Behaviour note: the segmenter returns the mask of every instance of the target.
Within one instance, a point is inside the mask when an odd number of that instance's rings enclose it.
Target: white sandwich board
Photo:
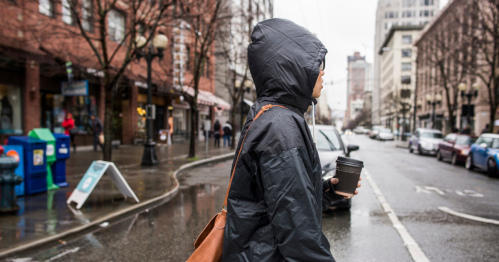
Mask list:
[[[117,168],[114,163],[105,161],[94,161],[89,168],[67,201],[68,206],[72,202],[77,203],[76,209],[80,209],[97,184],[100,180],[103,174],[107,172],[118,189],[124,196],[132,198],[137,202],[139,201],[135,194],[129,186],[124,178]]]

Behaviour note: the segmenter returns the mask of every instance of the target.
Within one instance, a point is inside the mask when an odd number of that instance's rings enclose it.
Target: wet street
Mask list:
[[[414,261],[403,241],[410,246],[418,246],[429,261],[499,261],[499,179],[491,179],[484,173],[466,170],[463,166],[453,166],[449,163],[439,162],[433,157],[410,154],[407,149],[396,148],[394,142],[379,142],[366,137],[353,135],[344,137],[345,143],[359,145],[360,149],[351,156],[363,160],[365,165],[362,186],[354,199],[350,211],[337,210],[323,216],[323,230],[331,245],[331,251],[337,261]],[[136,214],[132,214],[70,239],[64,239],[52,245],[30,250],[9,258],[3,261],[186,261],[193,249],[193,242],[212,216],[220,210],[228,183],[231,161],[226,161],[186,171],[179,178],[181,189],[177,196],[169,202]],[[400,225],[393,222],[385,211],[389,206],[407,232],[401,235]],[[471,215],[473,219],[465,218],[463,214]],[[408,244],[407,236],[415,242]]]

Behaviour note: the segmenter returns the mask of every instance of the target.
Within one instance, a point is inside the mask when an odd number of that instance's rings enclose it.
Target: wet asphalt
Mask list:
[[[359,145],[361,149],[352,156],[363,160],[366,168],[403,224],[430,261],[499,261],[499,225],[474,221],[444,213],[437,207],[447,207],[456,211],[485,218],[499,220],[499,179],[488,178],[485,173],[465,170],[463,166],[453,166],[449,163],[439,162],[433,157],[410,154],[407,149],[395,148],[394,142],[380,142],[356,135],[344,137],[346,143]],[[220,210],[228,183],[231,160],[185,171],[180,178],[181,191],[171,201],[156,207],[120,218],[84,234],[46,246],[30,250],[5,259],[2,261],[186,261],[194,249],[193,242],[212,216]],[[336,210],[323,216],[323,230],[331,245],[331,251],[337,261],[413,261],[402,240],[393,226],[369,184],[364,179],[359,195],[354,197],[350,211]]]

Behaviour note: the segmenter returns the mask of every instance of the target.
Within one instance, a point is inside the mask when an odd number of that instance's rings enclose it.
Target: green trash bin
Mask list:
[[[54,184],[51,165],[56,161],[56,154],[55,150],[56,146],[56,140],[49,128],[36,128],[29,132],[28,136],[30,137],[37,138],[41,140],[46,141],[47,144],[45,152],[46,152],[47,170],[47,190],[50,190],[60,188]]]

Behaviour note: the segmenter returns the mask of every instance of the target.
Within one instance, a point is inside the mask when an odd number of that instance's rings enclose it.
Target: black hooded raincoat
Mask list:
[[[252,42],[248,48],[248,59],[251,73],[257,90],[258,98],[250,110],[242,134],[246,133],[253,119],[263,106],[268,104],[281,105],[288,108],[273,107],[258,118],[247,134],[229,193],[222,262],[231,262],[334,261],[330,251],[330,246],[322,231],[322,207],[321,202],[323,190],[320,161],[308,126],[304,118],[304,114],[313,101],[312,92],[320,72],[319,66],[325,57],[327,51],[322,43],[306,29],[287,20],[279,19],[272,19],[257,23],[252,34]]]

